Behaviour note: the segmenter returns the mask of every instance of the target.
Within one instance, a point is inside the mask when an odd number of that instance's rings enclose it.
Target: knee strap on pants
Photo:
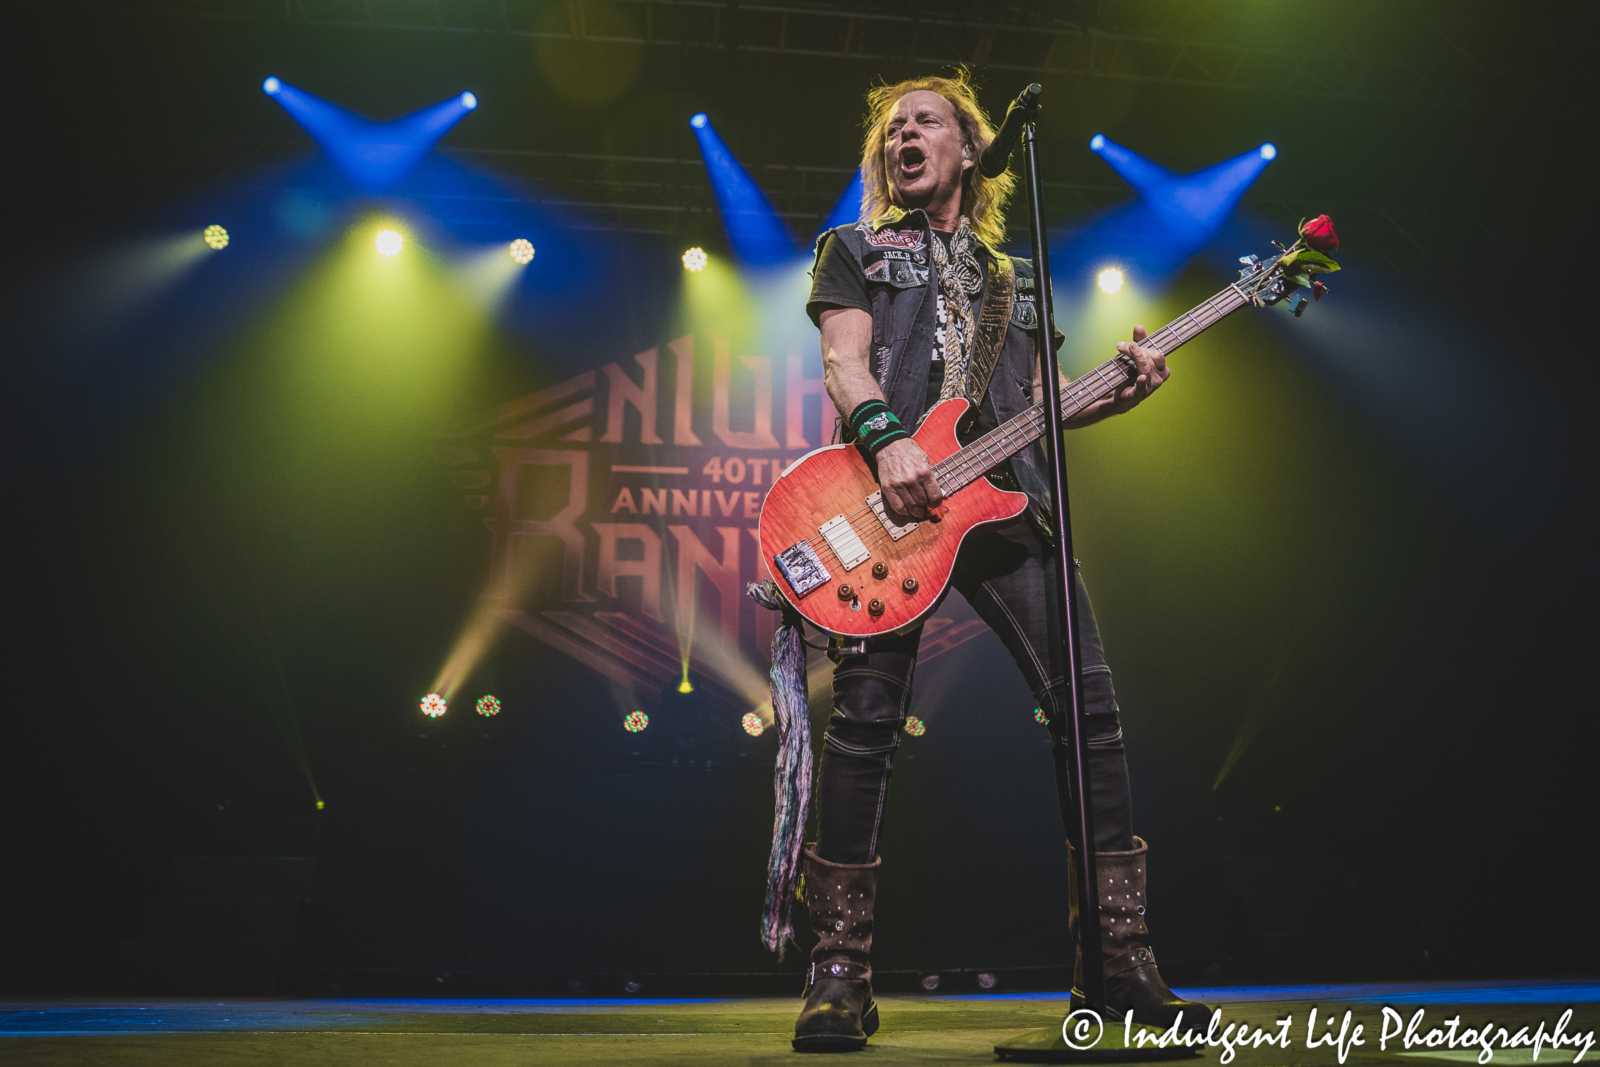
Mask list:
[[[830,651],[835,664],[833,708],[825,735],[815,800],[818,823],[817,855],[833,863],[870,863],[876,858],[894,758],[909,707],[921,628],[908,633],[868,641],[864,651]],[[1048,720],[1052,738],[1058,798],[1069,841],[1076,833],[1077,819],[1070,778],[1071,750],[1068,701],[1055,622],[1053,564],[1049,553],[1023,530],[974,535],[964,551],[953,583],[1007,646]],[[1087,593],[1075,574],[1088,750],[1097,852],[1132,848],[1131,807],[1121,729],[1114,692]]]

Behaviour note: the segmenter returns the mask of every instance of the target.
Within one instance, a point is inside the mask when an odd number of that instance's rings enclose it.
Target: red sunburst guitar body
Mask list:
[[[1004,522],[1021,514],[1029,503],[1025,493],[1002,491],[982,477],[949,494],[928,520],[899,519],[911,527],[895,525],[895,516],[882,510],[878,484],[868,464],[852,444],[820,448],[797,461],[778,478],[764,500],[759,523],[761,557],[784,596],[809,622],[830,633],[855,639],[907,631],[923,622],[942,601],[965,535],[979,526]],[[934,465],[961,449],[956,431],[971,405],[958,397],[934,406],[913,436]]]

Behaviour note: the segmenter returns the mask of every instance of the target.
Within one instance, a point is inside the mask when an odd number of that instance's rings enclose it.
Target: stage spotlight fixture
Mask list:
[[[325,810],[325,801],[321,799],[317,799],[315,802],[315,808],[319,811]]]
[[[688,694],[694,692],[694,687],[686,676],[677,687],[677,691],[681,694]]]
[[[628,732],[635,733],[643,731],[649,725],[649,719],[646,713],[641,710],[633,710],[624,719],[623,725]]]
[[[281,81],[276,76],[268,76],[262,84],[262,89],[269,96],[278,94],[282,87]]]
[[[215,250],[224,249],[229,243],[229,235],[225,228],[220,225],[213,224],[206,227],[202,236],[206,245]]]
[[[703,112],[694,114],[691,118],[690,123],[691,127],[698,130],[705,128],[709,121],[708,115]]]
[[[977,975],[977,982],[980,988],[986,990],[993,990],[998,984],[998,976],[993,973],[985,972]]]
[[[492,695],[483,695],[476,703],[476,710],[481,716],[492,717],[498,714],[502,709],[500,701]]]
[[[1034,721],[1041,724],[1046,724],[1048,721],[1048,715],[1040,708],[1035,708],[1033,712]]]
[[[526,239],[521,238],[511,241],[509,247],[510,257],[518,264],[525,265],[531,262],[535,255],[535,249],[531,242]]]
[[[385,229],[377,235],[375,244],[378,252],[385,257],[392,257],[398,254],[403,246],[403,238],[395,231]]]
[[[469,91],[465,91],[460,95],[459,100],[460,104],[468,110],[474,110],[478,105],[478,101],[476,95]]]
[[[926,725],[924,721],[915,716],[908,716],[904,728],[904,732],[908,735],[914,737],[919,737],[924,735],[926,731]]]
[[[1106,143],[1106,139],[1103,134],[1096,134],[1091,140],[1089,145],[1092,151],[1098,152],[1102,150]]]
[[[922,987],[929,992],[934,992],[939,989],[941,982],[941,976],[937,974],[927,974],[922,977],[920,983]]]
[[[447,712],[447,703],[444,697],[437,693],[430,693],[422,699],[420,706],[423,713],[430,718],[439,718]]]
[[[689,249],[682,255],[682,261],[685,268],[692,273],[698,273],[704,270],[708,261],[707,256],[703,249],[697,246]]]
[[[763,733],[766,727],[764,722],[760,716],[753,712],[748,712],[741,718],[741,726],[747,734],[753,737],[758,737]]]
[[[1262,159],[1270,161],[1276,158],[1278,151],[1275,145],[1269,142],[1262,145],[1258,151]]]
[[[1098,275],[1098,286],[1105,294],[1114,294],[1122,288],[1124,280],[1122,272],[1115,268],[1107,268]]]

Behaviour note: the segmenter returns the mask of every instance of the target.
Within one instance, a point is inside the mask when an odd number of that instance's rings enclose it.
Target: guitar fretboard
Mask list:
[[[1046,430],[1046,416],[1043,401],[953,453],[933,468],[941,487],[947,496],[977,479],[1042,436]],[[1151,334],[1144,343],[1168,355],[1233,312],[1252,302],[1239,283],[1234,283]],[[1111,395],[1136,374],[1136,365],[1131,358],[1121,353],[1063,387],[1059,395],[1063,419],[1070,419],[1098,401]]]

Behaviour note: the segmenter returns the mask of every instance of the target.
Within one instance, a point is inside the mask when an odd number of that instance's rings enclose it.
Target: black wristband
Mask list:
[[[864,456],[869,459],[889,444],[910,437],[899,420],[882,400],[867,400],[851,412],[848,422],[856,438],[855,443]]]

